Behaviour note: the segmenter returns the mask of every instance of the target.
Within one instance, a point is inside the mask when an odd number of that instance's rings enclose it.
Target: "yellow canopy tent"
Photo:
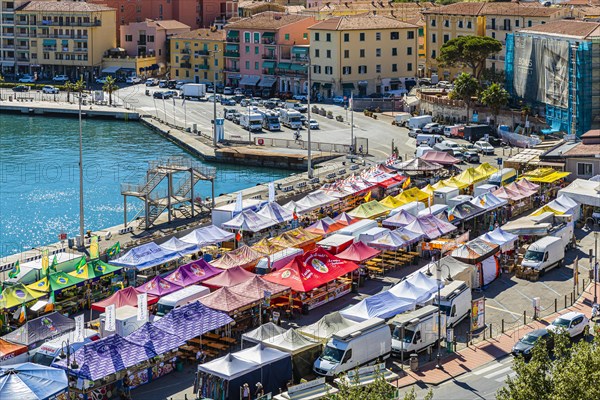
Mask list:
[[[396,198],[390,195],[385,198],[379,201],[379,203],[383,206],[391,209],[396,208],[404,204],[396,199]]]
[[[495,167],[486,162],[482,164],[475,168],[475,171],[486,178],[490,177],[494,173],[498,172],[498,168]]]
[[[266,255],[273,254],[280,251],[285,249],[286,247],[280,244],[274,243],[268,238],[263,238],[258,242],[254,244],[251,248],[258,252]]]
[[[446,187],[450,186],[448,185],[442,180],[435,183],[435,184],[431,186],[434,189],[432,190],[437,190]]]
[[[550,212],[556,215],[562,215],[565,213],[564,212],[557,210],[547,205],[545,205],[533,213],[532,212],[531,216],[538,216],[544,213],[545,212]]]
[[[379,217],[389,212],[389,208],[385,207],[375,200],[369,201],[371,202],[364,203],[347,213],[349,215],[356,218],[366,219]]]
[[[456,178],[462,182],[467,183],[470,185],[476,183],[485,179],[487,177],[477,172],[475,168],[471,167],[470,167],[464,171],[459,175]]]
[[[414,201],[419,201],[428,204],[430,195],[415,187],[406,190],[396,196],[395,195],[395,199],[399,201],[403,204],[407,204]]]
[[[426,193],[431,197],[433,196],[434,188],[434,187],[429,184],[420,190]]]
[[[560,179],[564,178],[571,174],[568,172],[563,172],[557,171],[551,168],[539,168],[532,171],[529,171],[523,174],[522,178],[525,178],[531,182],[552,183]]]
[[[463,189],[469,186],[469,183],[464,182],[460,180],[456,177],[455,176],[448,179],[444,180],[444,185],[454,187],[459,189]]]

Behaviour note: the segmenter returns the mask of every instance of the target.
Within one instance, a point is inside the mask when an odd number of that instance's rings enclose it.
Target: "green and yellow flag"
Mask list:
[[[11,270],[8,275],[9,278],[13,279],[17,277],[19,275],[20,271],[20,266],[19,261],[17,261]]]
[[[115,256],[119,254],[121,250],[120,247],[120,242],[116,242],[115,244],[108,249],[107,249],[106,253],[109,258],[115,257]]]
[[[42,252],[41,267],[41,271],[42,277],[44,277],[48,276],[49,264],[49,253],[48,249],[43,249]]]
[[[80,261],[79,262],[76,267],[76,274],[79,275],[83,274],[85,272],[85,268],[87,264],[85,257],[81,257]]]
[[[99,257],[99,251],[98,236],[93,236],[91,239],[90,250],[89,248],[90,258],[91,260],[98,259]]]
[[[49,272],[52,273],[53,273],[57,272],[57,268],[56,268],[58,263],[56,255],[54,255],[52,263],[49,268]]]

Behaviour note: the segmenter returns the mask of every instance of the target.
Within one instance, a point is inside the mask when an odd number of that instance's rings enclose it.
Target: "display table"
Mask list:
[[[329,302],[350,293],[351,289],[351,280],[347,279],[341,278],[315,289],[307,293],[302,293],[299,299],[296,295],[293,301],[299,300],[303,307],[307,305],[309,311]]]

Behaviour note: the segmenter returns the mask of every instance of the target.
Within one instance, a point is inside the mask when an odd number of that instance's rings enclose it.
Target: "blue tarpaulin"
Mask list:
[[[67,392],[68,382],[66,373],[62,370],[33,363],[24,363],[0,367],[0,388],[1,398],[6,399],[33,399],[46,400]]]
[[[124,339],[135,344],[142,344],[145,346],[149,346],[157,354],[162,354],[178,348],[186,343],[181,337],[165,331],[155,326],[154,324],[147,322]]]
[[[218,311],[213,310],[197,302],[193,302],[185,306],[173,309],[166,316],[155,322],[155,326],[166,332],[179,336],[186,341],[233,322],[233,319],[226,314]]]
[[[396,296],[389,292],[382,292],[365,299],[354,305],[344,310],[340,311],[341,315],[352,320],[359,321],[363,321],[375,317],[386,319],[414,308],[416,303],[413,299],[401,298]]]
[[[94,342],[88,343],[74,353],[74,357],[80,369],[68,368],[73,374],[81,378],[94,381],[138,364],[158,355],[148,344],[133,343],[129,341],[117,334],[114,334]],[[66,359],[63,359],[52,364],[52,366],[65,369],[67,368]]]
[[[120,266],[140,269],[144,269],[169,262],[180,257],[178,253],[170,250],[165,250],[153,242],[152,242],[133,248],[121,257],[110,261],[110,264]]]

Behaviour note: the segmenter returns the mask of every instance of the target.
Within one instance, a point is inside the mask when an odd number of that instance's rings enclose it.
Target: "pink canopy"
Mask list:
[[[530,190],[536,191],[541,187],[537,184],[533,183],[532,182],[525,178],[518,181],[516,181],[516,185],[520,188]]]
[[[182,286],[178,285],[159,276],[155,276],[151,280],[136,288],[139,292],[146,293],[161,297],[168,294],[176,291],[182,289]]]
[[[495,196],[501,199],[512,201],[516,201],[524,199],[534,194],[527,191],[522,191],[518,189],[512,189],[507,186],[505,187],[501,187],[492,193]]]
[[[250,272],[239,266],[228,269],[224,271],[220,274],[214,277],[207,280],[203,281],[203,285],[205,285],[213,288],[228,287],[236,285],[244,282],[251,279],[257,275]]]
[[[200,302],[209,308],[227,313],[231,313],[242,308],[252,306],[261,301],[262,297],[255,297],[251,294],[246,294],[244,295],[233,292],[229,287],[222,287],[214,292],[199,299]]]
[[[514,191],[519,193],[525,196],[525,197],[529,197],[533,195],[537,192],[537,189],[532,189],[517,185],[517,182],[513,182],[506,186],[506,189]]]
[[[395,227],[401,227],[406,226],[415,221],[416,217],[409,213],[405,210],[399,210],[401,211],[388,218],[382,221],[382,225],[386,227],[390,226]]]
[[[431,214],[420,216],[413,222],[405,227],[405,229],[416,233],[425,235],[428,239],[432,240],[447,234],[457,229],[456,227],[448,222],[442,220]]]
[[[336,255],[339,258],[350,261],[357,262],[363,262],[374,257],[381,252],[368,246],[364,243],[359,241],[354,243],[342,252]]]
[[[203,260],[198,260],[181,266],[165,277],[166,280],[183,287],[198,283],[208,279],[219,274],[223,271],[209,264]]]
[[[92,304],[92,309],[100,312],[104,312],[106,307],[114,304],[116,308],[119,308],[127,305],[137,307],[138,302],[137,299],[137,295],[143,293],[132,287],[127,287],[116,292],[111,296],[101,301]],[[156,296],[148,293],[148,305],[156,304],[160,298]]]
[[[358,221],[359,219],[351,217],[351,216],[344,212],[334,218],[334,221],[342,224],[346,226],[354,223]]]
[[[438,151],[429,151],[420,157],[420,158],[424,160],[437,163],[443,165],[452,165],[456,164],[461,161],[446,152]]]
[[[231,291],[242,295],[261,298],[265,297],[265,292],[269,292],[271,296],[278,296],[290,290],[289,286],[286,286],[268,281],[259,276],[255,276],[249,280],[234,286],[229,287]]]

